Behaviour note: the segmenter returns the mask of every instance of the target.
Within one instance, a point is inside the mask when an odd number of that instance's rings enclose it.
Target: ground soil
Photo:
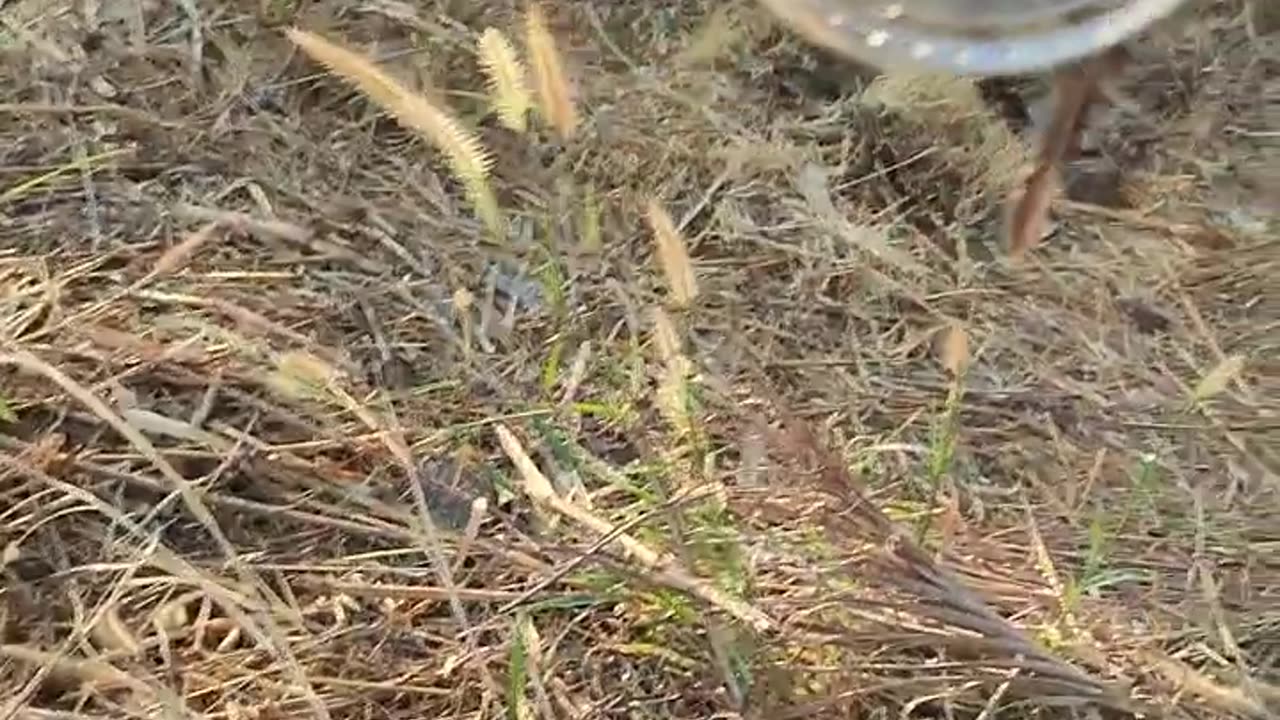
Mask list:
[[[1033,142],[1043,82],[885,76],[818,51],[746,2],[577,0],[545,4],[580,122],[566,139],[535,111],[524,134],[502,127],[491,110],[475,44],[486,26],[501,29],[525,52],[522,6],[510,1],[0,0],[0,716],[29,719],[122,717],[331,718],[1274,717],[1280,710],[1280,160],[1280,40],[1261,9],[1208,1],[1185,23],[1134,42],[1134,62],[1113,84],[1125,101],[1095,116],[1047,236],[1021,263],[1010,262],[1001,241],[1001,206]],[[475,133],[494,160],[489,180],[506,224],[495,241],[440,152],[302,52],[283,32],[296,25],[363,53]]]

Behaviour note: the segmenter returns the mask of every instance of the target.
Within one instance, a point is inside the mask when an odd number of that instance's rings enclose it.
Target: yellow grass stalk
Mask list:
[[[687,307],[696,297],[698,292],[695,273],[683,237],[667,212],[659,202],[650,200],[647,211],[647,217],[654,234],[659,262],[670,286],[673,305],[679,308]]]
[[[414,93],[377,66],[367,57],[305,30],[290,28],[287,32],[288,38],[315,61],[323,65],[332,73],[346,80],[405,127],[416,132],[443,153],[453,173],[463,185],[478,214],[498,239],[504,238],[504,225],[499,207],[489,183],[492,158],[477,137],[465,128],[445,109]]]
[[[527,113],[532,104],[531,95],[525,80],[527,71],[506,35],[495,28],[487,28],[478,42],[479,61],[486,74],[490,93],[490,101],[502,124],[513,131],[523,133],[527,126]]]
[[[568,140],[576,130],[578,123],[577,111],[572,100],[562,61],[554,38],[547,25],[545,14],[540,3],[531,2],[526,13],[526,45],[531,58],[537,86],[541,113],[563,139]]]
[[[664,366],[657,391],[657,403],[662,414],[679,436],[689,436],[695,432],[694,420],[689,411],[688,401],[693,365],[681,350],[681,339],[673,321],[662,308],[656,307],[653,314],[654,325],[653,338]]]

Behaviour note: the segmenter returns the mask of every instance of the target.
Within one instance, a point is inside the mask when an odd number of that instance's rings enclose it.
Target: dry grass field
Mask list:
[[[1273,3],[1205,2],[1187,23],[1145,37],[1118,86],[1123,101],[1096,117],[1044,241],[1015,263],[1001,243],[1001,204],[1027,164],[1043,82],[884,75],[825,55],[743,0],[545,0],[541,14],[511,0],[0,0],[0,720],[345,718],[567,720],[582,718],[1280,718],[1280,40]]]

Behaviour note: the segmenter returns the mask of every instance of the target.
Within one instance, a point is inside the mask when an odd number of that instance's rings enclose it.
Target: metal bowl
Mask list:
[[[1048,70],[1117,45],[1176,12],[1190,0],[897,0],[758,0],[762,5],[810,40],[853,59],[882,68],[903,68],[978,76],[1014,75]]]

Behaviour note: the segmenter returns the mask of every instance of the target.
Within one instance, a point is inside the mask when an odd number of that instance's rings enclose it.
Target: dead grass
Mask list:
[[[866,95],[848,66],[817,65],[815,52],[741,3],[546,3],[531,26],[515,3],[105,1],[74,6],[11,0],[0,20],[0,578],[0,718],[212,717],[786,718],[791,717],[1275,717],[1280,708],[1280,304],[1276,209],[1277,46],[1274,36],[1249,38],[1239,2],[1212,3],[1199,26],[1152,41],[1122,88],[1142,111],[1100,119],[1094,139],[1125,169],[1116,207],[1060,200],[1056,234],[1015,267],[997,245],[1002,194],[1017,175],[1023,147],[963,82],[881,78]],[[392,110],[431,110],[430,145],[302,53],[283,32],[296,26],[371,58],[398,82]],[[449,136],[493,162],[468,175]]]

